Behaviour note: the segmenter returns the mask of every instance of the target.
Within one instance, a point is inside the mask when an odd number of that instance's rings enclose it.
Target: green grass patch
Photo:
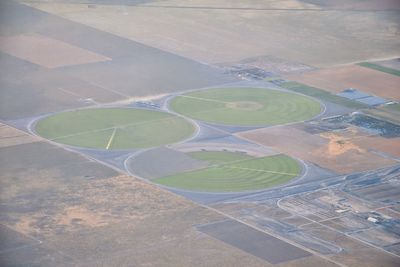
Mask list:
[[[253,157],[245,153],[240,152],[218,151],[195,151],[197,152],[192,152],[186,153],[189,155],[193,158],[198,160],[205,161],[206,161],[211,164],[219,164],[249,159]]]
[[[299,175],[302,169],[301,165],[294,159],[285,155],[274,155],[265,157],[245,160],[238,162],[227,163],[207,168],[178,174],[159,178],[153,181],[159,184],[176,188],[195,191],[218,192],[237,192],[249,190],[257,190],[271,187],[286,183]]]
[[[102,109],[85,109],[61,113],[49,116],[37,122],[35,129],[37,133],[41,136],[59,143],[76,146],[89,148],[108,149],[121,149],[144,148],[162,145],[177,142],[192,135],[195,129],[193,125],[180,117],[166,113],[141,109],[123,108],[104,108]]]
[[[228,125],[247,126],[255,126],[276,125],[307,120],[313,118],[321,112],[321,107],[320,103],[308,97],[281,91],[258,88],[216,88],[197,91],[178,96],[173,99],[170,104],[171,109],[176,112],[197,120]]]
[[[376,70],[382,72],[397,76],[400,76],[400,71],[398,70],[383,66],[378,64],[367,62],[361,62],[363,63],[358,63],[357,65],[368,68]]]
[[[332,94],[324,90],[295,82],[288,82],[281,84],[282,87],[290,90],[293,91],[313,97],[314,97],[321,100],[326,101],[347,107],[349,108],[358,109],[368,108],[368,106],[362,103],[357,102],[343,97]]]

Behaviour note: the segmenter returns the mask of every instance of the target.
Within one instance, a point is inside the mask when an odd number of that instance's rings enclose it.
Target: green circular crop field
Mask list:
[[[307,120],[312,118],[321,113],[322,108],[319,102],[303,95],[268,89],[239,87],[241,88],[216,88],[192,92],[177,96],[171,100],[170,105],[171,110],[196,120],[227,125],[244,126],[257,126],[276,125]]]
[[[259,190],[279,185],[286,183],[300,175],[302,171],[302,166],[298,161],[288,156],[282,154],[257,158],[241,154],[229,152],[201,152],[192,155],[194,158],[207,161],[214,162],[211,166],[204,168],[163,177],[152,179],[153,182],[170,187],[185,190],[207,192],[238,192],[252,190]]]
[[[69,145],[88,148],[105,149],[135,149],[153,147],[177,142],[185,139],[191,136],[195,131],[195,126],[183,118],[167,113],[142,109],[126,108],[97,108],[93,109],[84,109],[73,111],[60,113],[46,117],[38,121],[35,126],[36,133],[43,137],[56,142]]]

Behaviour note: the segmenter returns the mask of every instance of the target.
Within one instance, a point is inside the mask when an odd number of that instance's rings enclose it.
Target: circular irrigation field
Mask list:
[[[286,183],[301,175],[303,169],[301,164],[296,160],[288,156],[282,154],[262,157],[254,157],[246,154],[234,152],[212,152],[202,151],[188,154],[197,160],[209,162],[208,166],[158,178],[152,179],[154,183],[178,189],[203,192],[240,192],[252,190],[259,190],[268,188]]]
[[[38,121],[35,126],[35,130],[38,135],[53,141],[60,143],[79,147],[101,149],[136,149],[152,147],[173,143],[183,140],[191,136],[195,131],[195,126],[183,118],[167,113],[143,109],[125,108],[94,108],[92,109],[83,109],[55,114],[44,118]]]
[[[215,88],[197,91],[192,92],[177,96],[170,101],[170,109],[178,113],[196,120],[227,125],[244,126],[258,126],[275,125],[302,121],[310,119],[321,113],[322,108],[319,102],[308,97],[302,95],[270,89],[237,87],[239,88]]]

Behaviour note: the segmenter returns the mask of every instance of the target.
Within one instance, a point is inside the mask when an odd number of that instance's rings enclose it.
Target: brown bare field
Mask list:
[[[355,139],[353,142],[359,146],[365,148],[383,152],[388,154],[392,156],[400,158],[400,138],[386,138],[379,136],[370,136],[368,137],[364,137]]]
[[[197,231],[194,226],[227,219],[223,215],[195,204],[170,192],[127,175],[123,175],[96,162],[89,160],[84,157],[44,142],[37,142],[0,148],[0,201],[2,205],[0,216],[0,231],[1,237],[11,241],[6,249],[0,248],[0,261],[3,266],[174,266],[273,266],[250,254],[219,241]]]
[[[41,142],[36,142],[0,148],[0,164],[1,174],[0,200],[3,206],[0,221],[2,228],[1,237],[17,235],[21,240],[18,247],[13,246],[5,253],[0,253],[0,262],[7,266],[26,266],[30,265],[41,266],[160,266],[198,266],[199,261],[209,266],[272,266],[255,257],[196,231],[194,225],[223,220],[226,218],[215,212],[198,206],[183,198],[130,176],[117,174],[116,172],[73,153]],[[51,264],[46,261],[48,257],[52,258]],[[67,255],[65,259],[59,255]]]
[[[400,101],[400,92],[399,88],[400,82],[400,77],[381,72],[356,65],[349,65],[347,66],[343,66],[317,70],[302,74],[287,75],[286,78],[305,84],[326,90],[334,93],[338,93],[348,88],[354,88],[378,96],[394,100]]]
[[[0,37],[0,51],[30,62],[47,68],[55,68],[65,66],[75,65],[112,60],[107,57],[81,48],[70,44],[35,33],[31,33],[29,34],[24,34],[13,36],[4,36]]]
[[[255,142],[272,148],[283,153],[314,163],[322,167],[341,173],[348,173],[364,171],[386,166],[394,165],[396,161],[385,158],[370,152],[363,147],[357,145],[347,138],[335,133],[323,133],[319,135],[314,135],[295,128],[294,126],[280,126],[239,133],[240,136]]]
[[[16,129],[5,124],[0,123],[0,148],[5,147],[23,144],[35,142],[39,141],[39,138],[29,135],[22,131]]]
[[[195,206],[188,201],[129,176],[118,176],[102,180],[88,182],[80,190],[72,189],[58,191],[62,195],[67,194],[80,201],[77,205],[63,202],[55,203],[58,207],[50,217],[45,209],[20,216],[16,214],[9,213],[17,222],[9,227],[28,236],[33,236],[45,242],[48,247],[54,248],[74,259],[69,264],[86,264],[90,266],[109,265],[125,266],[133,264],[143,266],[147,265],[152,266],[196,266],[192,262],[201,260],[212,266],[233,266],[238,263],[243,266],[269,266],[260,259],[207,236],[201,235],[192,226],[225,218],[211,211]],[[100,249],[103,245],[107,250]]]
[[[20,232],[28,235],[37,236],[52,236],[57,234],[57,229],[62,227],[64,232],[75,231],[105,226],[127,220],[138,222],[152,215],[151,210],[157,210],[158,215],[164,212],[183,209],[190,207],[190,203],[182,198],[173,195],[156,187],[150,185],[130,176],[117,176],[111,178],[98,180],[85,183],[81,185],[80,189],[66,187],[62,185],[59,190],[60,195],[68,195],[73,198],[80,199],[79,203],[72,205],[65,203],[56,201],[53,205],[53,215],[45,227],[41,226],[40,222],[46,215],[46,211],[33,212],[20,217],[15,217],[17,223],[9,226]],[[42,183],[56,185],[57,183],[50,178],[51,172],[47,173],[41,172]],[[125,206],[125,203],[132,203],[131,207]],[[41,188],[39,185],[34,188]]]

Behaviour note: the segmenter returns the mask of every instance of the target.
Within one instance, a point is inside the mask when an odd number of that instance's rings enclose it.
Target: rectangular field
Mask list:
[[[65,66],[84,64],[111,60],[110,58],[61,41],[38,34],[34,33],[32,34],[24,34],[8,37],[0,36],[0,51],[4,52],[22,59],[47,68],[55,68]]]
[[[197,229],[202,232],[224,242],[247,252],[253,255],[261,258],[273,264],[278,264],[310,256],[313,255],[308,252],[292,245],[284,241],[250,227],[234,220],[226,220],[209,224],[198,226]]]

